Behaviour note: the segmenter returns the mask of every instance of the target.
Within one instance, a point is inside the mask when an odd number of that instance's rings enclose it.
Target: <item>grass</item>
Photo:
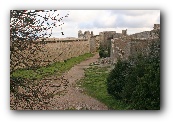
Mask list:
[[[95,98],[101,102],[108,106],[109,110],[127,110],[129,106],[120,101],[115,99],[115,98],[108,94],[107,90],[106,79],[109,73],[108,70],[109,67],[98,67],[94,66],[96,67],[91,67],[87,69],[85,69],[85,77],[78,82],[78,86],[79,85],[83,88],[84,88],[85,93]]]
[[[48,76],[52,75],[57,74],[57,76],[61,75],[64,72],[68,70],[74,66],[76,64],[80,63],[82,61],[86,60],[88,58],[93,56],[94,55],[90,53],[86,53],[86,54],[76,57],[71,58],[66,60],[63,61],[65,62],[57,62],[47,66],[38,68],[39,69],[32,70],[34,69],[19,69],[15,71],[9,76],[17,78],[15,77],[17,77],[29,79],[41,79]]]

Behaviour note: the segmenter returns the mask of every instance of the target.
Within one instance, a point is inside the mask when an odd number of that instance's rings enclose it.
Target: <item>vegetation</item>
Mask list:
[[[59,88],[55,87],[50,87],[51,84],[52,86],[52,81],[45,79],[47,80],[45,80],[41,78],[46,77],[53,74],[57,74],[54,76],[57,76],[69,69],[75,65],[88,58],[89,57],[93,56],[93,54],[89,53],[76,57],[66,60],[63,62],[58,62],[48,66],[39,68],[37,69],[23,69],[17,70],[12,73],[10,77],[10,108],[13,110],[49,110],[49,106],[48,103],[52,97],[53,98],[56,94],[56,96],[64,95],[62,94],[66,93],[66,88],[64,88],[68,85],[61,84],[61,88],[59,91]],[[59,78],[59,82],[69,82],[62,76],[63,77]]]
[[[27,60],[35,62],[33,63],[39,62],[40,64],[41,60],[37,58],[33,59],[37,54],[36,50],[37,51],[42,51],[42,47],[37,43],[37,39],[41,38],[42,40],[41,44],[42,42],[44,45],[44,40],[52,35],[52,29],[55,28],[61,27],[64,24],[63,19],[64,18],[69,16],[69,14],[65,15],[64,17],[60,17],[60,16],[57,10],[11,10],[10,13],[10,74],[14,71],[16,66],[17,66],[21,63],[28,67],[31,67],[28,64]],[[30,49],[30,55],[32,56],[27,57],[22,53],[26,50]],[[38,65],[36,64],[32,64],[36,66]],[[64,35],[62,31],[62,35]]]
[[[17,78],[34,79],[40,79],[47,76],[52,75],[56,73],[58,75],[59,75],[64,72],[68,70],[76,64],[80,63],[81,61],[85,60],[90,57],[94,55],[90,53],[86,53],[86,54],[76,57],[71,58],[66,60],[63,61],[65,62],[57,62],[48,66],[37,68],[39,69],[19,69],[13,72],[11,75],[12,78]]]
[[[107,78],[109,73],[108,69],[111,69],[108,67],[100,67],[95,66],[85,69],[85,77],[78,82],[78,85],[84,88],[84,92],[89,95],[97,99],[108,106],[108,108],[113,110],[114,109],[119,110],[128,109],[128,105],[120,101],[115,99],[114,97],[109,94],[108,95],[107,89],[106,78]]]
[[[149,55],[140,55],[132,57],[128,60],[124,61],[119,60],[115,66],[116,67],[112,70],[107,79],[107,87],[108,93],[114,96],[114,98],[120,100],[120,101],[128,104],[129,105],[129,109],[150,110],[156,110],[160,109],[160,58],[159,53],[160,49],[160,45],[159,41],[151,45]]]
[[[110,50],[111,46],[110,43],[106,46],[102,45],[104,46],[100,45],[99,50],[99,54],[100,58],[110,57]]]
[[[109,67],[99,67],[93,66],[85,70],[85,76],[82,80],[81,79],[79,84],[84,88],[86,93],[91,96],[97,99],[107,105],[109,109],[124,110],[159,110],[160,108],[160,54],[159,56],[160,50],[160,43],[159,41],[154,43],[150,46],[150,50],[148,55],[141,54],[132,57],[127,60],[121,61],[123,60],[118,60],[118,61],[115,65],[114,69],[110,72],[108,71]]]

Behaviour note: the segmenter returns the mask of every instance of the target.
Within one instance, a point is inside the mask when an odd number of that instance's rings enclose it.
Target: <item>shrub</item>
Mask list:
[[[99,54],[100,58],[110,57],[110,45],[106,46],[108,47],[100,46],[99,49]]]
[[[158,41],[151,44],[149,55],[146,56],[141,54],[137,56],[134,56],[129,59],[125,61],[120,61],[119,59],[115,65],[115,68],[111,71],[107,79],[107,89],[108,93],[114,96],[115,98],[120,100],[129,104],[131,109],[147,109],[145,110],[152,109],[159,109],[160,107],[160,58],[159,54],[160,50],[160,45],[159,41]]]
[[[108,90],[107,88],[109,94],[111,94],[117,98],[118,99],[122,98],[121,97],[121,95],[120,97],[122,90],[123,92],[123,88],[125,85],[125,76],[127,75],[128,67],[128,63],[124,61],[125,62],[118,60],[117,65],[116,63],[115,67],[110,73],[107,79],[107,86]]]

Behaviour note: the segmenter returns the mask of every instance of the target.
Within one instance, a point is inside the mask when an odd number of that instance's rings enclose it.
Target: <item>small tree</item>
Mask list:
[[[31,61],[35,63],[38,62],[38,65],[41,60],[42,59],[36,58],[33,57],[37,55],[37,51],[41,51],[42,49],[40,43],[36,43],[36,39],[42,38],[42,42],[44,45],[44,40],[52,35],[52,29],[56,27],[60,27],[64,24],[63,19],[64,17],[68,17],[69,14],[63,17],[59,17],[59,13],[57,13],[57,10],[11,10],[10,13],[10,60],[10,73],[12,73],[19,64],[23,64],[24,66],[29,67],[28,65],[28,61]],[[27,49],[30,49],[29,55],[27,57],[26,54],[22,52]]]
[[[63,17],[59,17],[59,15],[56,10],[11,10],[10,13],[10,73],[12,73],[16,68],[19,64],[23,64],[26,67],[32,67],[27,63],[29,62],[33,62],[33,67],[37,67],[43,59],[34,56],[38,56],[38,52],[41,52],[45,42],[44,42],[46,38],[50,37],[52,34],[52,29],[56,27],[60,27],[64,24],[63,19],[64,17],[68,17],[69,14]],[[59,93],[59,90],[55,86],[53,90],[51,86],[50,85],[51,83],[46,80],[31,80],[20,78],[16,78],[11,76],[10,79],[10,105],[11,109],[16,110],[20,109],[21,110],[28,109],[32,110],[37,109],[43,110],[44,109],[48,109],[48,103],[53,96],[55,94]],[[63,82],[64,78],[62,77],[59,81]],[[37,39],[42,38],[41,42]]]

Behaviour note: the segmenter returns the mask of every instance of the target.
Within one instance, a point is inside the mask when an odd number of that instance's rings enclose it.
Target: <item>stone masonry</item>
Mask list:
[[[110,56],[113,63],[116,63],[118,58],[119,59],[125,60],[129,58],[129,56],[133,55],[137,55],[138,53],[147,54],[149,53],[149,48],[151,43],[156,41],[160,40],[160,24],[154,24],[153,30],[149,31],[145,31],[143,32],[137,33],[130,35],[122,35],[121,37],[117,38],[113,38],[111,41],[111,56]]]
[[[69,59],[73,57],[78,57],[76,56],[82,55],[86,53],[89,53],[90,51],[89,41],[85,39],[65,39],[52,38],[45,40],[43,45],[41,42],[42,41],[36,41],[37,45],[41,47],[41,51],[39,50],[33,51],[34,48],[27,49],[19,52],[15,52],[11,57],[11,62],[10,67],[16,67],[13,69],[23,68],[27,67],[23,64],[25,61],[25,65],[27,63],[28,66],[45,66],[52,63],[62,61]],[[16,59],[15,55],[16,56],[19,55],[19,54],[23,56],[21,59]]]
[[[148,52],[148,46],[152,41],[156,41],[159,37],[156,32],[160,31],[160,24],[154,24],[153,30],[149,31],[146,31],[129,35],[127,33],[127,28],[126,30],[122,30],[122,33],[116,33],[116,31],[104,31],[99,33],[99,35],[94,35],[93,31],[85,31],[83,34],[81,30],[78,31],[78,38],[70,37],[64,38],[58,39],[60,38],[48,38],[45,42],[44,40],[44,44],[41,44],[41,39],[40,41],[36,41],[42,48],[41,52],[39,51],[34,54],[30,54],[32,49],[29,50],[29,49],[22,51],[22,55],[27,59],[28,57],[39,60],[40,61],[39,66],[43,66],[56,62],[60,61],[64,61],[64,60],[91,52],[92,53],[96,52],[99,48],[101,46],[106,47],[110,45],[111,47],[111,56],[110,56],[113,63],[115,63],[119,57],[121,59],[126,59],[131,55],[133,55],[140,51],[141,52],[142,51],[146,53]],[[9,64],[12,66],[16,66],[16,70],[18,68],[25,68],[25,66],[21,63],[23,62],[19,62],[19,59],[15,59],[12,55],[10,59],[14,62]],[[26,60],[27,63],[31,65],[35,64],[37,64],[32,61]]]

